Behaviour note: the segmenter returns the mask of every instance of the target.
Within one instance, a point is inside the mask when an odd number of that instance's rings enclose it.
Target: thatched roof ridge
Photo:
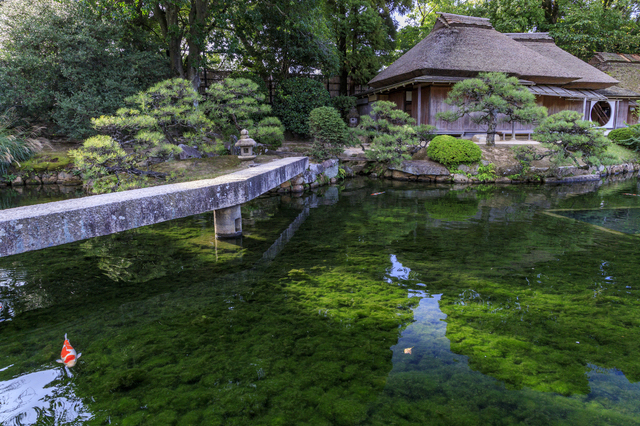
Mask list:
[[[620,82],[618,87],[640,93],[640,55],[634,54],[621,54],[606,52],[599,52],[588,62],[592,65],[616,79]]]
[[[560,48],[554,43],[552,38],[545,33],[536,36],[530,33],[510,33],[505,35],[553,61],[564,68],[582,77],[566,85],[567,88],[602,89],[612,86],[619,83],[616,79],[606,74]]]
[[[636,99],[640,99],[640,94],[628,89],[622,87],[616,86],[604,89],[596,90],[599,94],[606,96],[608,98],[619,98]]]
[[[438,21],[429,35],[368,83],[371,87],[377,88],[400,82],[423,75],[474,77],[480,72],[501,72],[541,84],[565,84],[582,77],[546,57],[526,47],[522,44],[493,29],[486,18],[463,17],[459,15],[441,13]]]
[[[439,15],[433,29],[439,28],[439,24],[446,27],[465,26],[473,26],[480,27],[493,28],[488,18],[473,17],[442,12],[437,12]]]
[[[597,52],[594,56],[589,62],[591,65],[595,65],[604,62],[634,63],[640,63],[640,55],[636,54],[622,54],[607,52]]]
[[[549,42],[554,43],[554,39],[550,36],[548,32],[543,33],[505,33],[503,34],[517,41],[530,41],[545,42]]]

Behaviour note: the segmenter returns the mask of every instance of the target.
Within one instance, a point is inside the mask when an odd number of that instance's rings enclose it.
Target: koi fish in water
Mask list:
[[[381,192],[372,193],[371,195],[374,196],[380,195],[385,193],[385,191]]]
[[[55,360],[59,363],[64,363],[68,367],[73,367],[82,354],[77,354],[75,349],[71,345],[67,338],[67,334],[65,332],[65,338],[63,346],[61,353],[61,359]]]

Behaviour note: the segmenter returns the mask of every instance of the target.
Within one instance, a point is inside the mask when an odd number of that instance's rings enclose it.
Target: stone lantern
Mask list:
[[[253,154],[253,149],[256,145],[256,142],[248,136],[248,132],[245,128],[241,132],[241,137],[235,145],[237,147],[240,149],[240,155],[237,157],[241,160],[252,160],[257,157]]]

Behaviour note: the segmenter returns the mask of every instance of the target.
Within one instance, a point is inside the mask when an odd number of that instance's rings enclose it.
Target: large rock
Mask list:
[[[351,161],[347,163],[349,168],[353,174],[354,175],[356,175],[362,172],[362,170],[366,167],[367,163],[367,161]],[[347,168],[345,165],[345,169]]]
[[[466,183],[470,182],[469,178],[466,177],[468,176],[461,174],[454,174],[453,177],[453,182],[456,183]]]
[[[448,169],[439,163],[429,160],[409,160],[404,162],[398,167],[392,167],[391,170],[397,170],[408,174],[415,175],[449,176],[450,174]]]
[[[306,170],[303,174],[303,180],[305,184],[310,184],[316,181],[317,177],[317,173],[314,172],[310,170]]]
[[[52,184],[56,184],[58,179],[58,173],[54,172],[49,172],[51,173],[45,173],[40,176],[43,184],[51,185]]]
[[[332,160],[327,160],[322,163],[323,167],[325,168],[324,173],[325,176],[329,179],[334,178],[338,176],[339,170],[339,160],[335,159],[330,159]]]
[[[307,182],[305,182],[303,174],[300,175],[295,177],[291,180],[292,187],[293,186],[297,186],[302,185]]]
[[[181,148],[181,152],[177,155],[180,160],[183,160],[191,158],[202,158],[202,156],[199,151],[195,148],[183,144],[179,144],[178,147]]]
[[[487,138],[486,134],[475,134],[477,135],[473,135],[471,140],[475,143],[479,143],[486,144],[486,140]]]
[[[58,172],[58,181],[57,179],[58,184],[65,186],[73,186],[82,184],[82,180],[80,177],[68,172]]]

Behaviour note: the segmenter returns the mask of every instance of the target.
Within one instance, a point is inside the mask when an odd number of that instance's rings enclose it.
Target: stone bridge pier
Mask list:
[[[234,238],[242,235],[242,227],[241,206],[237,205],[232,207],[222,209],[214,210],[214,218],[216,237],[221,238]]]

